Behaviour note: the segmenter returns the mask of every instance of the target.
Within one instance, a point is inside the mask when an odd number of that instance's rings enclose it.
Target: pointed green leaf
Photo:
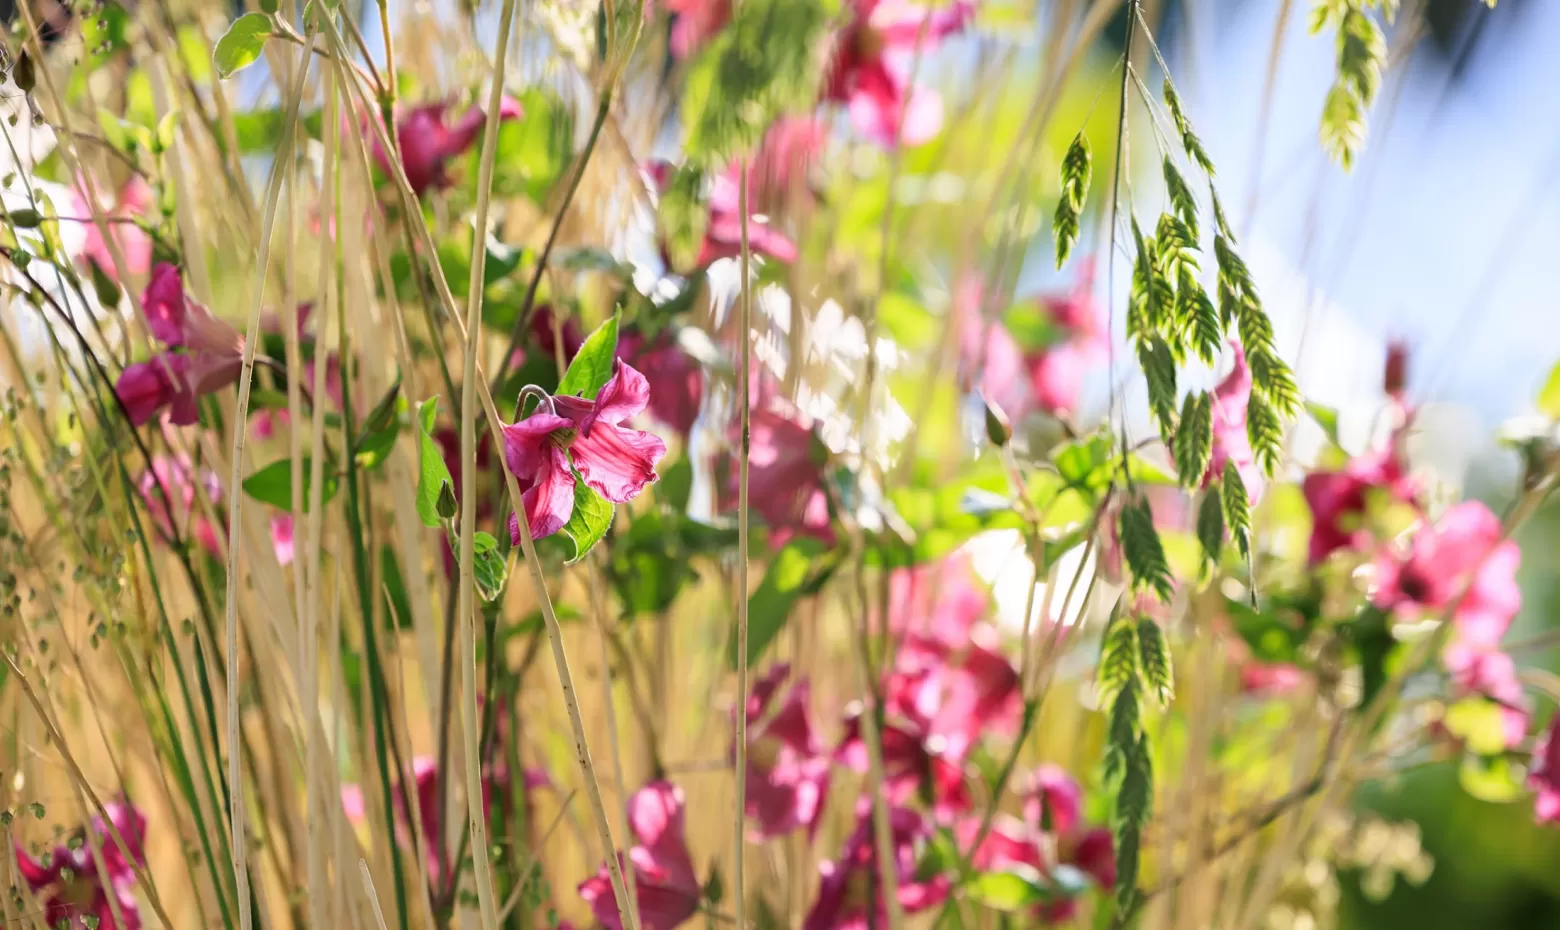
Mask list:
[[[614,511],[613,505],[585,483],[576,471],[574,507],[569,520],[559,532],[573,543],[574,554],[566,560],[569,565],[578,562],[604,537],[612,522]]]
[[[615,314],[585,339],[557,387],[556,394],[581,396],[586,399],[594,399],[601,388],[612,376],[618,338],[619,316]]]
[[[290,512],[292,506],[291,459],[281,459],[253,473],[243,481],[242,488],[250,498]],[[303,511],[307,512],[311,502],[310,477],[312,472],[310,457],[305,456],[302,461],[303,486]],[[327,473],[321,497],[322,505],[333,499],[339,489],[339,481],[335,475]]]
[[[442,489],[447,485],[453,488],[453,481],[440,447],[432,436],[437,415],[438,399],[437,394],[422,402],[418,410],[419,448],[419,474],[416,499],[417,513],[426,527],[438,527],[442,522],[438,509],[438,502]]]
[[[265,41],[271,34],[272,21],[269,17],[260,13],[247,13],[232,23],[227,31],[217,42],[213,55],[213,62],[220,77],[226,78],[255,62],[261,55]]]

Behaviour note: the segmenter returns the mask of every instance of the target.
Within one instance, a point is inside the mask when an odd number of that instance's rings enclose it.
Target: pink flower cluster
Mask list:
[[[473,106],[452,125],[447,122],[449,104],[441,101],[412,108],[397,119],[397,143],[408,184],[419,197],[429,191],[450,186],[448,162],[471,148],[486,123],[487,116],[479,107]],[[523,109],[519,102],[506,96],[502,98],[499,119],[505,121],[522,117]],[[390,157],[375,138],[373,155],[381,170],[388,174],[391,170]]]
[[[1516,576],[1521,554],[1516,542],[1507,539],[1498,517],[1479,501],[1465,501],[1450,508],[1434,523],[1422,516],[1405,541],[1375,539],[1369,529],[1372,506],[1394,502],[1423,512],[1419,488],[1401,460],[1401,429],[1386,449],[1356,457],[1337,471],[1317,471],[1306,477],[1301,488],[1314,517],[1308,556],[1313,567],[1339,555],[1363,555],[1373,567],[1372,604],[1390,615],[1407,619],[1449,615],[1454,633],[1441,659],[1458,693],[1483,697],[1500,705],[1508,748],[1520,744],[1527,731],[1530,712],[1512,658],[1501,650],[1501,642],[1522,604]]]
[[[1092,293],[1092,263],[1086,263],[1075,285],[1067,295],[1038,298],[1038,306],[1050,326],[1050,338],[1045,344],[1025,350],[1001,321],[984,319],[985,286],[969,278],[954,293],[954,311],[960,317],[960,381],[968,389],[978,389],[988,401],[995,403],[1015,424],[1034,412],[1065,416],[1076,413],[1089,364],[1104,356],[1105,340]]]
[[[187,457],[153,456],[151,468],[142,474],[137,487],[152,525],[165,545],[187,536],[213,557],[222,558],[223,528],[212,523],[198,507],[198,489],[203,487],[214,511],[222,502],[222,485],[217,475],[208,468],[195,469]],[[274,551],[280,565],[290,564],[294,557],[294,522],[290,513],[276,513],[270,517],[270,530]]]
[[[109,823],[95,816],[89,827],[79,831],[67,842],[58,844],[47,859],[35,860],[18,844],[15,850],[18,871],[42,909],[42,922],[50,927],[63,927],[75,930],[96,927],[106,930],[138,930],[144,925],[133,892],[136,868],[145,866],[146,817],[126,800],[114,800],[104,805]],[[84,831],[90,829],[101,849],[101,856],[95,855]],[[114,915],[115,905],[124,922],[117,922]],[[115,830],[125,845],[121,846],[114,836]]]
[[[186,295],[178,268],[164,262],[155,267],[142,298],[142,306],[153,337],[165,347],[149,360],[126,366],[116,384],[116,392],[135,426],[143,425],[161,413],[173,425],[189,425],[198,421],[197,397],[236,382],[242,367],[243,337],[235,328],[212,315],[209,309]]]
[[[909,915],[939,906],[952,890],[947,869],[925,869],[929,843],[939,828],[950,831],[977,870],[997,870],[1022,865],[1048,876],[1061,866],[1077,870],[1106,890],[1115,884],[1114,857],[1110,831],[1082,823],[1082,789],[1060,767],[1044,765],[1021,783],[1024,819],[1000,818],[976,850],[981,817],[974,813],[965,773],[971,751],[986,735],[1014,735],[1021,712],[1017,673],[995,643],[996,631],[982,621],[990,599],[974,578],[967,557],[958,554],[937,565],[896,572],[892,577],[887,631],[901,641],[899,658],[884,682],[883,762],[900,908]],[[792,681],[790,665],[778,664],[756,680],[742,710],[748,721],[746,808],[752,840],[760,842],[804,830],[811,839],[828,801],[831,767],[837,763],[863,773],[867,769],[858,709],[845,718],[842,739],[832,750],[818,735],[809,711],[810,686],[805,678]],[[636,841],[625,862],[634,869],[641,920],[648,930],[671,930],[698,912],[702,891],[684,833],[682,789],[659,780],[640,789],[629,806],[630,822]],[[808,930],[850,930],[886,922],[878,875],[872,804],[864,796],[855,803],[856,826],[835,858],[820,863],[817,896],[801,925]],[[606,866],[579,888],[601,926],[614,930],[621,925]],[[1035,912],[1046,923],[1070,919],[1076,902],[1061,896]]]

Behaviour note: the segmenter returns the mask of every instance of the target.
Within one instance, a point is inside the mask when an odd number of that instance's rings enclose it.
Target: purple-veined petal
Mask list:
[[[532,538],[537,539],[552,535],[566,525],[572,514],[574,504],[575,480],[563,450],[553,445],[549,445],[533,486],[522,494]],[[520,545],[518,519],[512,515],[510,522],[510,530],[513,544]]]
[[[586,483],[613,503],[625,503],[639,494],[647,484],[657,479],[655,466],[666,450],[664,441],[648,432],[603,423],[588,435],[582,431],[571,446],[573,461]]]
[[[527,418],[516,423],[503,426],[505,459],[511,471],[523,486],[530,486],[538,481],[538,474],[546,465],[554,448],[551,437],[554,432],[573,428],[575,423],[563,417],[543,412],[538,412]]]
[[[644,410],[648,403],[650,394],[648,381],[642,373],[620,359],[616,360],[614,373],[598,393],[591,411],[584,417],[580,424],[582,436],[590,436],[596,423],[616,425]]]

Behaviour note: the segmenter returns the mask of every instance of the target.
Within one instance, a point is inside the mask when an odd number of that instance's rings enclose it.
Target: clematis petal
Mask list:
[[[575,479],[569,467],[566,455],[561,448],[550,445],[544,449],[545,456],[535,475],[534,485],[522,494],[532,538],[537,539],[552,535],[566,525],[573,512],[575,489]],[[519,521],[512,515],[510,521],[510,531],[513,544],[520,545]]]
[[[514,424],[503,425],[505,459],[510,469],[524,488],[530,486],[536,482],[540,473],[550,460],[553,446],[551,435],[557,431],[574,428],[574,422],[563,417],[543,412],[538,412]]]
[[[587,437],[591,436],[597,423],[616,425],[646,409],[650,395],[649,383],[643,374],[619,358],[615,362],[615,372],[597,394],[593,407],[580,423],[581,436]]]
[[[161,342],[170,348],[184,345],[184,330],[186,303],[182,280],[176,266],[163,261],[155,266],[142,297],[142,307],[153,335]]]
[[[141,426],[153,419],[160,411],[171,403],[178,390],[171,376],[188,364],[182,356],[165,353],[158,357],[126,366],[116,382],[115,391],[126,410],[133,425]]]
[[[577,436],[570,449],[574,463],[586,484],[614,503],[624,503],[634,498],[651,482],[658,479],[654,466],[667,450],[664,441],[650,433],[609,424],[598,424],[598,428],[587,434],[583,431]]]

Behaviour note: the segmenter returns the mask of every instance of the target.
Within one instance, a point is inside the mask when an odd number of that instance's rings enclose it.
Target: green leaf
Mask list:
[[[101,306],[110,309],[115,308],[119,305],[122,294],[119,284],[100,267],[96,261],[89,261],[90,270],[94,291]]]
[[[40,225],[42,218],[38,210],[30,208],[17,208],[9,211],[6,216],[9,224],[21,229],[35,229]]]
[[[1173,669],[1171,655],[1162,630],[1152,618],[1146,616],[1138,618],[1137,627],[1137,637],[1140,650],[1140,664],[1144,681],[1152,695],[1161,706],[1168,706],[1174,694]]]
[[[392,420],[388,426],[378,431],[360,437],[355,447],[356,462],[365,470],[377,469],[388,457],[402,426],[399,422]]]
[[[595,330],[584,342],[559,383],[555,393],[561,395],[574,395],[593,400],[603,385],[613,376],[618,337],[619,315],[615,313],[612,317]]]
[[[816,563],[827,547],[821,541],[801,537],[789,543],[774,556],[758,588],[753,591],[748,603],[748,621],[747,664],[751,667],[761,656],[785,626],[795,602],[807,591]],[[735,669],[737,662],[737,641],[733,634],[727,652],[728,664]]]
[[[1504,717],[1501,705],[1482,696],[1474,696],[1460,700],[1448,707],[1442,721],[1447,731],[1462,741],[1467,751],[1480,756],[1495,756],[1506,750],[1506,731]]]
[[[484,601],[496,600],[502,592],[507,576],[507,561],[495,538],[486,532],[478,531],[474,534],[474,554],[473,573],[476,589]]]
[[[419,475],[417,488],[416,505],[419,517],[426,527],[438,527],[443,522],[438,512],[438,500],[445,485],[453,488],[453,481],[440,447],[432,436],[437,415],[438,396],[434,395],[421,403],[418,409],[419,453]]]
[[[974,876],[965,887],[970,899],[978,905],[1009,913],[1024,911],[1050,898],[1043,876],[1036,869],[1016,862],[1004,871],[983,872]]]
[[[1521,797],[1526,791],[1521,771],[1505,756],[1482,757],[1466,754],[1459,769],[1459,784],[1471,797],[1490,803],[1510,803]]]
[[[247,477],[242,484],[243,489],[251,498],[290,512],[292,505],[291,460],[286,458],[272,463]],[[311,499],[311,459],[306,455],[301,462],[304,485],[302,495],[304,513],[309,511]],[[321,497],[322,505],[334,498],[340,486],[336,475],[326,473]]]
[[[611,525],[614,513],[613,505],[585,483],[578,473],[574,471],[575,485],[574,507],[569,520],[559,532],[573,543],[573,555],[566,560],[568,564],[577,563],[602,539]]]
[[[1551,419],[1560,420],[1560,361],[1550,371],[1544,386],[1537,397],[1537,406],[1540,411]]]
[[[690,461],[685,457],[681,457],[675,462],[661,470],[661,476],[656,485],[657,496],[669,506],[673,511],[680,512],[686,511],[691,493],[693,475]]]
[[[265,42],[270,37],[272,22],[269,16],[261,13],[247,13],[232,23],[225,34],[217,42],[213,56],[213,61],[219,76],[225,79],[259,59]]]
[[[1339,426],[1337,409],[1312,402],[1307,400],[1304,405],[1306,410],[1312,418],[1322,429],[1329,440],[1334,445],[1339,445]]]
[[[390,608],[385,621],[393,628],[404,631],[412,629],[413,623],[411,604],[401,573],[399,560],[393,547],[387,544],[380,549],[380,562],[382,582]]]

